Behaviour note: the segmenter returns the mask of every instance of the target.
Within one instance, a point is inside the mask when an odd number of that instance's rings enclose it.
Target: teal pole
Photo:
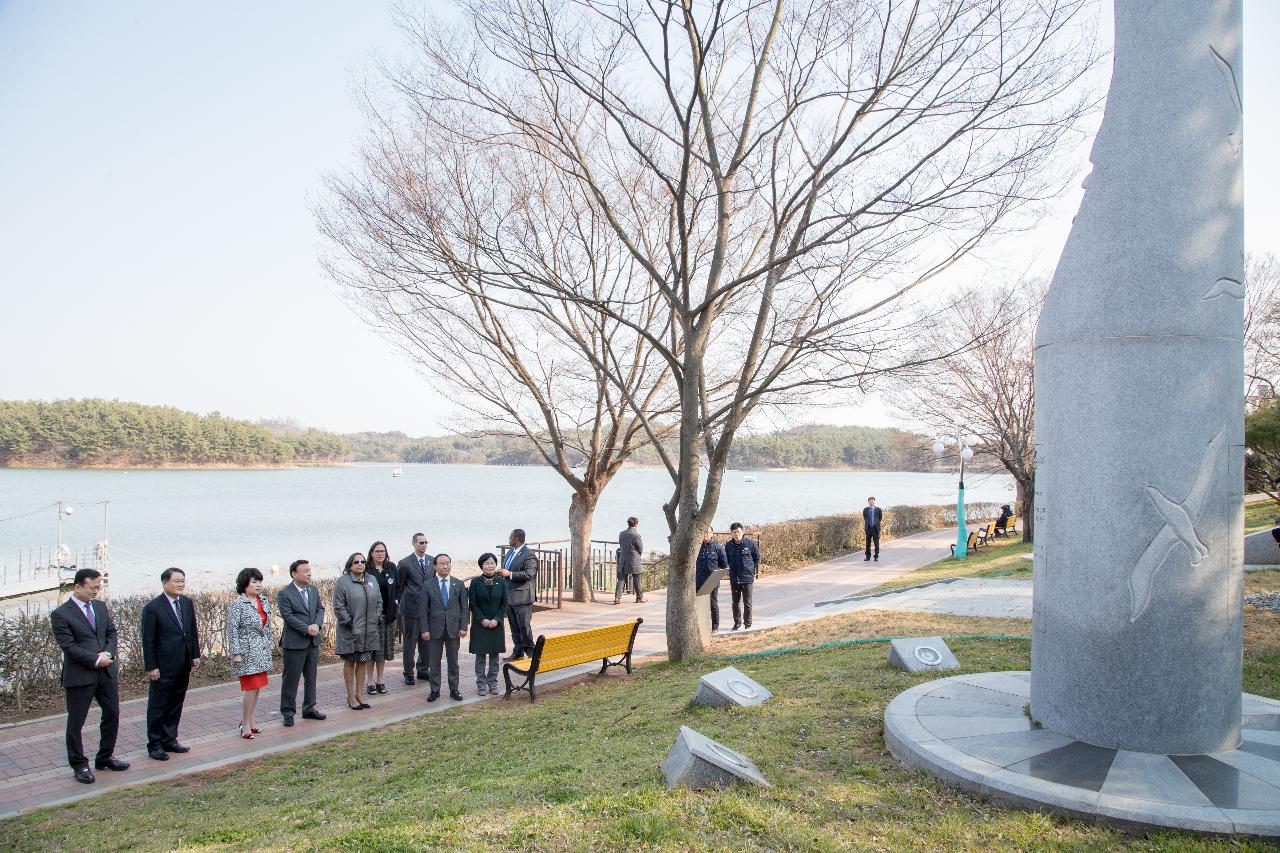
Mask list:
[[[958,531],[955,552],[955,559],[965,559],[967,555],[967,533],[965,513],[964,490],[964,461],[962,456],[961,463],[961,474],[959,484],[957,506]]]

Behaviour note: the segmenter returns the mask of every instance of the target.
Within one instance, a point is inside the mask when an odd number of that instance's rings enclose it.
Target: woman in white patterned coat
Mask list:
[[[273,633],[268,600],[261,595],[263,576],[257,568],[245,568],[239,573],[236,583],[238,595],[229,606],[226,627],[228,649],[232,657],[232,674],[238,676],[243,693],[241,735],[246,739],[251,739],[260,731],[253,726],[253,717],[261,688],[266,686],[272,663],[271,645]]]

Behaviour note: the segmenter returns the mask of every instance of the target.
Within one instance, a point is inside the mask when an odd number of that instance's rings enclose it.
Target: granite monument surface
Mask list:
[[[734,667],[730,666],[707,674],[701,677],[693,698],[694,703],[718,707],[734,706],[749,707],[762,704],[773,697],[773,693],[758,682]]]
[[[901,638],[891,640],[888,655],[889,664],[899,669],[914,673],[960,668],[959,662],[941,637],[927,637],[925,638]]]
[[[662,770],[668,786],[672,788],[682,784],[690,788],[725,787],[735,784],[748,784],[772,787],[752,760],[686,726],[681,726],[675,742],[662,764]]]

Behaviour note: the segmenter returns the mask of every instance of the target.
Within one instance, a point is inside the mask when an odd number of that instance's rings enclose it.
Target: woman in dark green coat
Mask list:
[[[483,553],[478,560],[482,575],[472,579],[468,592],[471,612],[471,630],[468,650],[475,655],[475,671],[478,695],[498,694],[497,680],[500,654],[506,651],[504,623],[507,608],[508,592],[505,579],[497,575],[498,559],[493,553]]]

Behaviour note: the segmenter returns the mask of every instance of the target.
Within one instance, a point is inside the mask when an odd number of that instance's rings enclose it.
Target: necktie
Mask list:
[[[171,602],[172,607],[179,624],[185,634],[185,627],[183,623],[180,606],[180,599],[172,599]]]
[[[92,629],[96,631],[96,619],[91,602],[87,602],[83,605],[86,615],[86,616]]]
[[[304,607],[309,613],[309,604],[307,591],[305,587],[300,589],[301,596]]]
[[[449,598],[448,589],[448,583],[447,578],[442,578],[440,582],[441,594],[444,605],[447,607]]]
[[[423,556],[419,556],[419,558],[420,568],[424,570],[425,572],[425,559]]]
[[[504,568],[509,570],[513,563],[516,552],[516,550],[513,550],[508,553],[505,563]]]

